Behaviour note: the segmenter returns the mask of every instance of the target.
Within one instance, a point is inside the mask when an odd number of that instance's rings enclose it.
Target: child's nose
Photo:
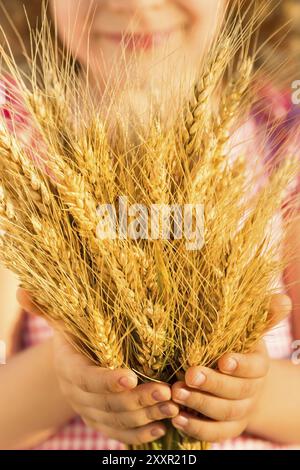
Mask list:
[[[160,6],[166,2],[166,0],[108,0],[109,5],[111,9],[119,11],[135,11],[140,9],[149,8],[156,8]]]

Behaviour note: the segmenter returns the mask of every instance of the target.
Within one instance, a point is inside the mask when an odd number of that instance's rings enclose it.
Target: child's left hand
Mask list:
[[[214,370],[204,367],[193,367],[187,370],[185,377],[185,382],[176,382],[172,387],[172,400],[177,403],[201,414],[202,417],[182,410],[172,421],[173,425],[186,434],[198,440],[209,442],[217,442],[237,437],[247,428],[263,387],[269,369],[270,361],[264,341],[261,341],[253,352],[246,354],[239,354],[233,353],[224,355],[218,362],[218,370]],[[292,308],[290,299],[284,295],[275,295],[272,299],[269,312],[271,323],[275,325],[277,323],[290,313]]]
[[[176,382],[172,388],[172,400],[177,403],[203,415],[203,417],[199,417],[187,412],[180,412],[177,417],[172,419],[173,425],[177,428],[195,439],[210,442],[217,442],[236,437],[242,433],[247,426],[252,412],[259,397],[269,366],[269,358],[263,341],[261,341],[254,352],[247,354],[226,354],[218,362],[218,370],[214,370],[204,367],[192,367],[185,373],[185,382]]]

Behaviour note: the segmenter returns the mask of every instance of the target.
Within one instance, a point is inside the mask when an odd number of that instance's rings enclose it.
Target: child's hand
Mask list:
[[[171,401],[171,388],[166,384],[148,383],[137,386],[137,377],[132,371],[125,369],[111,370],[98,367],[82,355],[75,351],[68,341],[60,334],[56,332],[54,345],[55,351],[55,361],[57,373],[61,389],[73,408],[82,418],[86,424],[102,432],[108,437],[129,444],[139,444],[153,441],[165,434],[165,426],[157,421],[174,417],[178,414],[179,407]]]
[[[246,428],[253,409],[257,401],[264,382],[265,377],[268,371],[269,361],[264,343],[262,341],[255,351],[249,354],[242,355],[238,354],[227,354],[218,361],[218,371],[203,367],[195,367],[188,369],[185,375],[185,382],[178,382],[172,386],[172,400],[197,412],[204,416],[199,417],[187,412],[182,412],[176,417],[172,419],[173,425],[195,439],[211,442],[217,442],[236,437],[242,433]]]
[[[70,343],[58,331],[54,336],[54,361],[60,388],[75,412],[81,416],[85,423],[102,432],[108,437],[129,444],[139,444],[154,441],[163,435],[165,431],[165,425],[156,421],[176,416],[179,410],[178,406],[171,401],[171,389],[167,384],[155,383],[149,383],[137,386],[137,377],[133,372],[127,369],[119,369],[114,371],[95,366],[91,361],[76,351]],[[20,305],[27,311],[38,315],[42,313],[37,306],[32,303],[30,296],[25,290],[19,289],[17,295]]]
[[[172,400],[177,403],[201,414],[200,418],[194,414],[182,411],[172,421],[173,425],[191,437],[208,442],[217,442],[236,437],[242,433],[248,425],[256,404],[259,399],[269,367],[269,357],[263,341],[261,341],[253,352],[246,354],[226,354],[218,362],[218,371],[203,367],[192,367],[185,373],[185,382],[176,382],[172,388]],[[275,324],[288,314],[291,310],[291,303],[289,297],[278,295],[273,298],[270,308],[271,323]]]

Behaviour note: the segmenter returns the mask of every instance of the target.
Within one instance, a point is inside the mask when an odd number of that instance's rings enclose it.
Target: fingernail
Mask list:
[[[122,387],[127,388],[132,388],[136,386],[137,382],[136,377],[132,376],[124,376],[119,379],[119,383]]]
[[[205,382],[206,378],[205,374],[202,372],[197,372],[194,378],[192,379],[191,384],[195,386],[199,386],[203,384]]]
[[[192,393],[185,389],[180,389],[176,391],[175,395],[175,399],[179,401],[185,401],[190,395]]]
[[[159,428],[153,428],[151,431],[151,435],[155,437],[160,437],[164,435],[165,433],[165,431],[163,429]]]
[[[225,363],[224,369],[231,372],[232,371],[234,371],[236,369],[238,364],[236,359],[232,358],[228,358]]]
[[[152,397],[155,401],[160,402],[165,401],[168,399],[159,391],[155,391],[152,393]]]
[[[184,416],[182,416],[180,415],[173,419],[173,424],[177,427],[184,427],[186,426],[188,422],[188,418],[187,418]]]
[[[159,409],[163,415],[168,416],[172,416],[171,406],[169,404],[166,404],[159,406]]]

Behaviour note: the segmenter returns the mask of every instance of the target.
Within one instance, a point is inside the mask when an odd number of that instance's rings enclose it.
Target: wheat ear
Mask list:
[[[188,105],[184,121],[183,131],[182,134],[183,142],[187,155],[191,157],[195,152],[199,152],[202,133],[210,119],[210,108],[209,106],[211,98],[221,76],[224,71],[224,67],[228,58],[228,52],[230,49],[230,39],[228,38],[224,40],[224,44],[219,44],[217,52],[211,56],[211,62],[207,65],[206,69],[194,86],[193,95]]]

